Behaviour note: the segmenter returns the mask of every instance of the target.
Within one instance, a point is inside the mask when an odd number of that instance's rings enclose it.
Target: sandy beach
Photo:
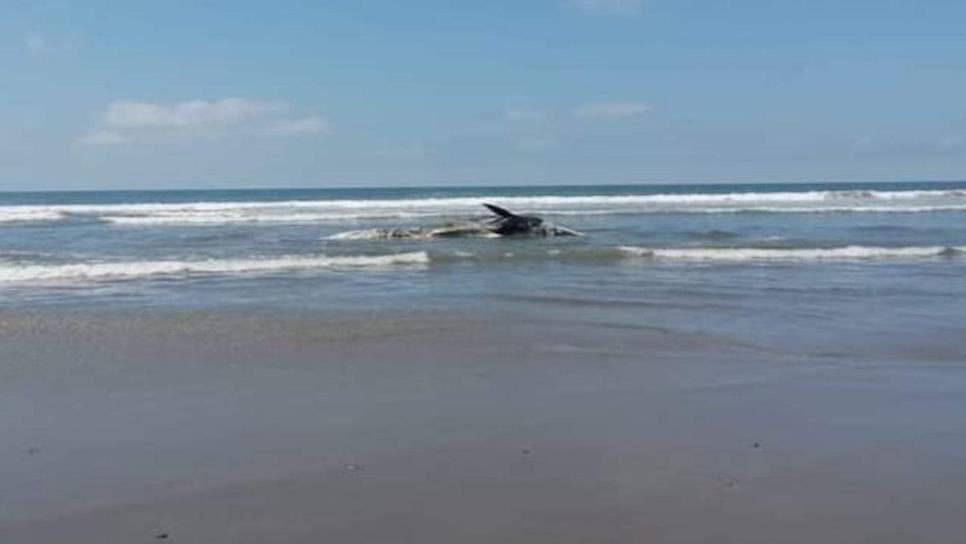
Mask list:
[[[890,361],[790,352],[683,330],[596,320],[574,313],[518,318],[506,313],[234,313],[226,310],[166,312],[5,312],[0,319],[2,447],[0,451],[0,542],[11,543],[196,542],[200,543],[289,542],[956,542],[961,532],[960,506],[966,499],[966,425],[958,415],[966,390],[966,372],[949,360]]]
[[[966,544],[966,55],[966,1],[692,1],[626,0],[94,2],[0,2],[0,544]]]

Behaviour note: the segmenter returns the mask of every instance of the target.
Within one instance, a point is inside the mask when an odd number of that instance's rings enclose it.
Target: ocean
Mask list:
[[[966,257],[966,183],[866,183],[854,184],[496,187],[37,193],[0,193],[0,299],[5,307],[168,308],[227,308],[378,311],[387,309],[501,307],[524,313],[582,311],[615,316],[636,308],[656,309],[661,321],[687,322],[691,328],[738,328],[744,336],[777,336],[792,329],[849,331],[875,335],[906,327],[934,330],[964,321]],[[583,233],[580,237],[508,238],[384,239],[373,229],[403,228],[487,219],[484,201],[538,216]]]
[[[0,510],[0,542],[134,542],[162,535],[202,542],[349,541],[492,542],[569,542],[645,540],[691,542],[957,542],[966,487],[966,423],[961,416],[966,389],[966,183],[529,187],[36,193],[0,193]],[[488,219],[484,202],[539,216],[583,235],[545,238],[387,238],[386,232],[421,233],[423,229]]]

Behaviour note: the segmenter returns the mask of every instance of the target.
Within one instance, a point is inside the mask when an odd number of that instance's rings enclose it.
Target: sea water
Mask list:
[[[523,316],[535,312],[664,325],[668,323],[758,341],[799,336],[821,343],[829,336],[865,345],[888,345],[896,332],[929,346],[966,329],[966,183],[490,187],[34,193],[0,193],[0,308],[222,308],[375,311],[394,309],[495,307]],[[375,229],[419,227],[487,220],[486,201],[582,232],[580,237],[391,239],[365,235]]]

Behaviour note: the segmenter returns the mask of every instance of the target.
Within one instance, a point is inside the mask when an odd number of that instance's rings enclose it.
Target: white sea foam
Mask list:
[[[436,238],[458,237],[457,236],[477,238],[501,238],[500,234],[490,232],[472,225],[451,225],[432,228],[408,228],[394,229],[376,228],[356,230],[342,232],[331,235],[326,239],[339,241],[360,240],[389,240],[396,239],[419,240],[430,240]]]
[[[226,210],[221,212],[201,211],[159,212],[140,215],[100,215],[99,219],[112,224],[134,226],[193,226],[247,224],[300,224],[333,223],[362,220],[427,218],[443,215],[473,215],[479,213],[478,201],[476,206],[466,206],[464,210],[455,207],[414,211],[383,209],[360,210],[354,213],[338,210],[328,210],[321,207],[313,212],[287,213],[280,211]],[[626,214],[682,213],[693,214],[766,213],[797,213],[806,214],[829,213],[908,213],[959,212],[966,211],[966,204],[921,206],[914,205],[862,206],[833,205],[821,206],[737,206],[730,207],[668,206],[636,207],[627,205],[604,208],[576,207],[572,208],[529,206],[523,204],[510,206],[545,214],[567,216],[580,216]]]
[[[627,256],[670,261],[703,261],[726,262],[769,261],[851,261],[874,260],[910,260],[957,256],[966,253],[966,247],[923,246],[899,247],[853,246],[831,248],[796,248],[790,249],[754,248],[656,248],[624,246],[619,249]]]
[[[386,229],[374,228],[370,229],[364,229],[348,231],[337,233],[326,238],[332,240],[377,240],[387,238]]]
[[[30,265],[0,264],[0,283],[23,283],[108,280],[126,280],[153,277],[178,277],[200,275],[240,275],[321,269],[374,269],[404,266],[425,266],[431,261],[426,251],[380,255],[324,256],[296,256],[243,259],[215,259],[191,261],[169,260],[85,263],[46,265]]]
[[[56,221],[64,218],[64,213],[60,211],[41,207],[0,207],[0,223],[42,222]]]
[[[834,205],[824,206],[788,206],[784,207],[774,206],[718,207],[672,210],[661,210],[688,213],[720,214],[727,213],[800,213],[804,214],[831,213],[923,213],[956,212],[966,211],[966,204],[959,205],[915,205],[871,206],[867,205],[857,206]]]
[[[164,211],[140,215],[133,214],[101,215],[100,219],[111,224],[137,226],[193,226],[216,225],[249,224],[295,224],[336,223],[342,221],[353,221],[361,219],[398,219],[422,217],[436,215],[432,212],[416,213],[385,211],[377,211],[354,213],[333,212],[320,209],[314,212],[288,213],[284,210],[262,210],[239,209],[216,212],[208,211],[184,211],[172,212]]]
[[[713,213],[759,212],[764,213],[846,213],[851,212],[910,213],[966,211],[966,189],[944,190],[874,191],[855,190],[847,191],[760,192],[628,195],[544,196],[508,196],[490,195],[444,198],[305,200],[279,202],[221,202],[0,206],[0,223],[18,221],[57,221],[68,215],[88,216],[119,225],[141,226],[152,225],[210,225],[244,223],[308,223],[368,219],[408,218],[434,216],[462,216],[485,214],[479,203],[490,201],[515,209],[539,213],[564,215],[628,213]]]

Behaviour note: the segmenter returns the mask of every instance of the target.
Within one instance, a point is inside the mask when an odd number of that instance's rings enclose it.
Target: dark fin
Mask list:
[[[516,217],[513,213],[505,209],[495,205],[484,203],[482,204],[487,208],[493,213],[501,217],[505,218],[509,218]]]

